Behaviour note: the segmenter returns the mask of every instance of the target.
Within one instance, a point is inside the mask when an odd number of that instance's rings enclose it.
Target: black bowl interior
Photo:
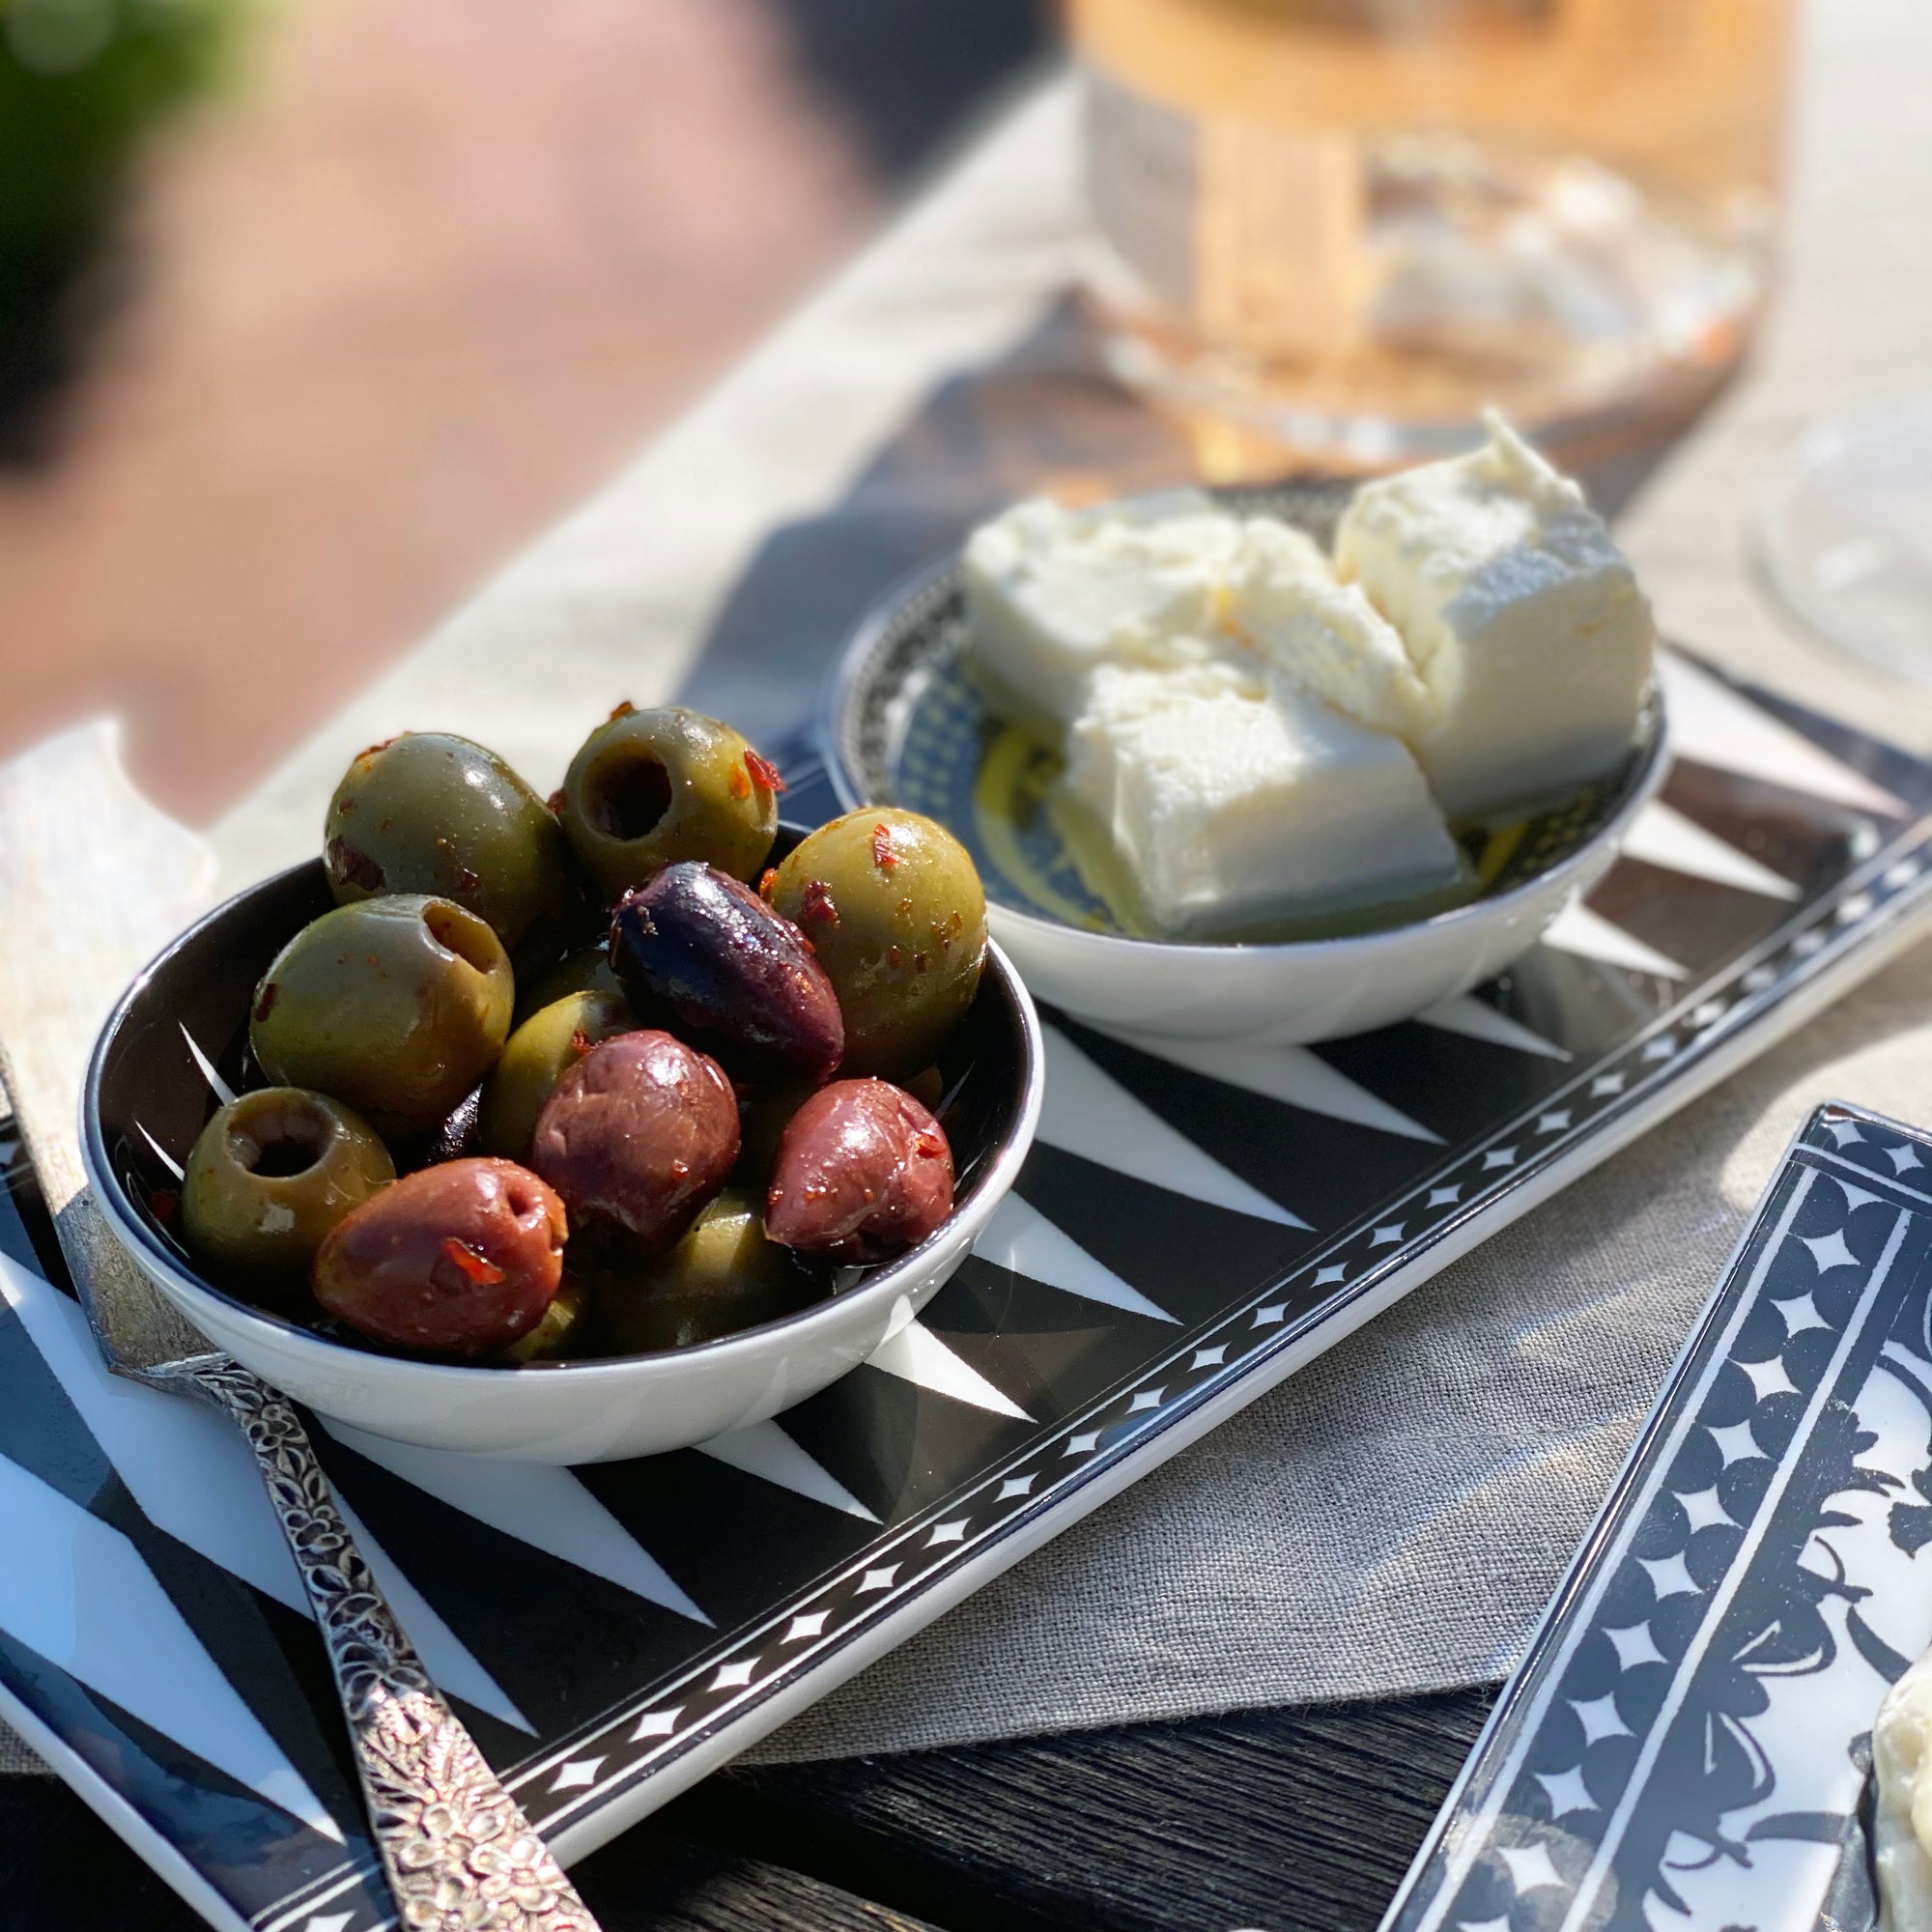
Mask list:
[[[203,1126],[222,1102],[215,1081],[235,1094],[265,1084],[247,1053],[248,1015],[256,985],[279,950],[299,928],[333,904],[320,859],[272,877],[225,903],[175,941],[133,984],[103,1031],[89,1090],[90,1130],[150,1249],[221,1298],[286,1326],[303,1326],[228,1292],[202,1273],[176,1232],[180,1173]],[[939,1061],[947,1095],[943,1117],[956,1160],[958,1201],[968,1200],[993,1155],[1016,1133],[1024,1101],[1027,1055],[1019,994],[1012,980],[989,963],[978,1000]],[[801,828],[783,827],[772,857],[781,859],[805,835]],[[844,1270],[838,1283],[847,1287],[860,1271]],[[569,1369],[562,1363],[536,1365],[544,1373]]]

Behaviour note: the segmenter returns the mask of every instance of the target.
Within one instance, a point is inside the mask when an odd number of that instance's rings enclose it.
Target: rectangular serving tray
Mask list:
[[[1039,1144],[1010,1203],[956,1279],[869,1364],[780,1419],[679,1455],[569,1470],[509,1468],[318,1430],[327,1469],[415,1643],[524,1804],[566,1860],[582,1856],[771,1729],[1793,1028],[1905,945],[1932,916],[1932,766],[1679,658],[1663,668],[1678,765],[1607,879],[1503,979],[1409,1024],[1313,1048],[1257,1048],[1234,1065],[1111,1039],[1048,1011],[1049,1083]],[[217,1417],[104,1375],[31,1204],[0,1236],[0,1711],[212,1921],[276,1932],[365,1932],[387,1921],[313,1630],[245,1452]]]

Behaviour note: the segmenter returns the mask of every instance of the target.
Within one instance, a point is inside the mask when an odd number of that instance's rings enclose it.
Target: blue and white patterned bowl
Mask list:
[[[1483,888],[1468,903],[1377,929],[1277,943],[1179,942],[1130,936],[1085,881],[1042,803],[1058,762],[998,719],[965,665],[966,621],[958,563],[948,558],[892,593],[861,622],[831,687],[823,730],[829,778],[846,809],[885,802],[921,811],[946,825],[971,851],[986,885],[990,926],[1036,996],[1103,1027],[1162,1037],[1309,1042],[1360,1033],[1399,1021],[1492,978],[1533,946],[1559,912],[1606,873],[1631,824],[1662,784],[1669,763],[1662,693],[1652,692],[1631,754],[1618,772],[1473,854]],[[1243,508],[1269,510],[1325,539],[1346,494],[1336,486],[1307,485],[1225,493]]]

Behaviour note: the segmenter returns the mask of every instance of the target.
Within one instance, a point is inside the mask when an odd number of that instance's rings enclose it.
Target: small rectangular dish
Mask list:
[[[1804,1932],[1864,1928],[1874,1921],[1867,1831],[1871,1725],[1887,1690],[1932,1639],[1932,1134],[1840,1103],[1814,1113],[1783,1158],[1613,1491],[1384,1922],[1385,1932]]]

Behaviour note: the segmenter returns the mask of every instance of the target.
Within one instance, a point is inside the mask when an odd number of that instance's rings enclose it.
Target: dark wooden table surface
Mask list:
[[[726,1768],[580,1864],[575,1876],[606,1932],[848,1932],[886,1927],[975,1932],[1371,1932],[1482,1725],[1494,1691],[1485,1688],[1407,1699],[1247,1712],[910,1754],[797,1766]],[[67,1787],[49,1776],[0,1776],[0,1932],[185,1932],[202,1922]],[[3,1177],[50,1272],[59,1267],[51,1231],[20,1162]]]
[[[725,1769],[577,1866],[576,1879],[606,1932],[862,1932],[862,1928],[935,1928],[947,1932],[1372,1932],[1485,1718],[1492,1692],[1481,1689],[1396,1701],[1258,1712],[814,1766]],[[16,1932],[186,1932],[201,1922],[56,1779],[0,1778],[0,1929]]]

